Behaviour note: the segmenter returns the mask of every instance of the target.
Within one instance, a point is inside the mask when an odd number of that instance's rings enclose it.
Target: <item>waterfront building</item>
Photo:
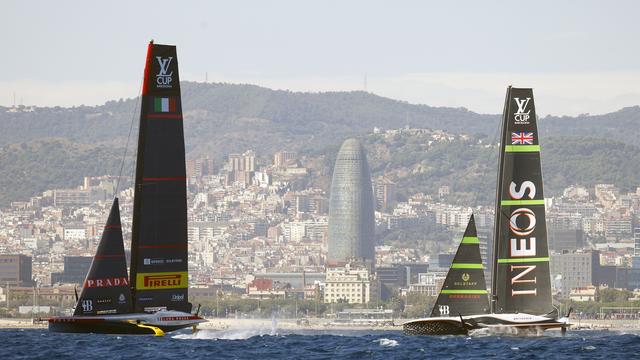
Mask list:
[[[324,299],[324,303],[366,304],[372,301],[376,301],[380,298],[378,282],[377,278],[371,274],[365,266],[352,267],[351,264],[347,264],[343,267],[327,267],[326,272]]]

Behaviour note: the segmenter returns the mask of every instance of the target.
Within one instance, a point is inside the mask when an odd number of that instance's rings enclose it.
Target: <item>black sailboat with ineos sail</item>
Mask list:
[[[430,318],[431,322],[452,323],[458,326],[449,326],[437,334],[457,334],[459,329],[464,329],[464,333],[472,329],[486,328],[516,333],[558,328],[564,332],[569,325],[567,316],[558,320],[557,310],[553,307],[552,300],[544,200],[542,180],[539,135],[532,89],[508,87],[502,125],[494,232],[494,248],[492,266],[491,312],[457,316],[446,319]],[[434,332],[423,332],[420,334],[435,334]]]
[[[192,306],[188,301],[188,257],[185,153],[180,90],[177,59],[175,46],[151,44],[148,49],[144,73],[136,169],[134,205],[132,230],[130,275],[127,274],[117,198],[115,199],[100,243],[84,285],[73,316],[49,318],[49,330],[55,332],[83,332],[129,334],[152,334],[161,335],[165,332],[193,326],[206,320],[191,313]]]

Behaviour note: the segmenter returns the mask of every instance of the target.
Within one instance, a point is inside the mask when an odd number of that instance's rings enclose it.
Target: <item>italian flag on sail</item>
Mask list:
[[[163,98],[156,97],[154,100],[154,111],[157,112],[175,112],[176,110],[176,98],[174,97],[161,97]]]

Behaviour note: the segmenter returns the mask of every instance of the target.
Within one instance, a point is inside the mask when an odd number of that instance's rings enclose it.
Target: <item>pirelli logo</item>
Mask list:
[[[170,289],[183,288],[188,288],[188,276],[187,272],[162,272],[158,273],[138,273],[136,277],[136,289],[141,290]]]

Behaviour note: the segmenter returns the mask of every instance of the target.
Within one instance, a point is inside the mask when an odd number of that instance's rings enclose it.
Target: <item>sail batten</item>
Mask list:
[[[500,143],[500,157],[497,192],[494,234],[494,255],[492,277],[492,313],[524,313],[541,315],[549,313],[552,309],[548,250],[538,128],[532,89],[508,87],[506,96]]]

